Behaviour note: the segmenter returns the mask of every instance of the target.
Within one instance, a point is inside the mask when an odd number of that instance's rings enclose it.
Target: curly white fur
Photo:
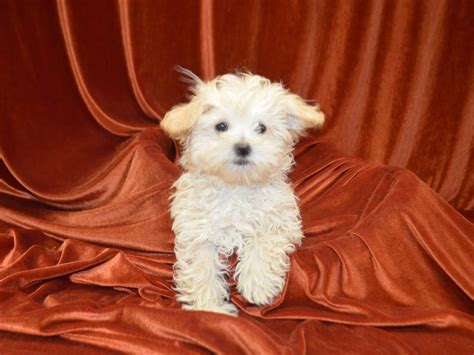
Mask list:
[[[288,92],[282,85],[253,74],[226,74],[206,83],[187,71],[184,72],[194,81],[192,100],[188,103],[174,107],[165,117],[160,126],[172,137],[179,140],[183,148],[181,164],[185,172],[174,184],[175,191],[171,205],[176,257],[174,278],[179,300],[185,309],[213,311],[236,315],[238,310],[229,300],[227,259],[236,251],[238,257],[235,276],[238,290],[248,302],[258,305],[271,304],[284,287],[286,273],[289,268],[289,255],[303,238],[297,200],[286,176],[293,163],[292,151],[297,139],[306,129],[321,126],[325,118],[318,107],[309,105],[299,97]],[[249,152],[242,158],[235,149],[238,144],[248,146]],[[225,123],[225,130],[216,129],[220,123]]]

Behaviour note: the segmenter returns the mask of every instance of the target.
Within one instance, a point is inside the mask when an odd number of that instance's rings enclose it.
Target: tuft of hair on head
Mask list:
[[[189,85],[189,90],[194,94],[196,94],[197,88],[205,84],[203,80],[197,75],[190,70],[179,65],[177,65],[173,68],[179,73],[183,75],[179,78],[180,81]]]

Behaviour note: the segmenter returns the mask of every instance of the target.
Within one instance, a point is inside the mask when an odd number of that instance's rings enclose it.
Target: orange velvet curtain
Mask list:
[[[249,353],[338,353],[382,351],[408,353],[452,351],[471,353],[474,349],[473,282],[471,277],[474,227],[456,209],[469,216],[474,206],[473,142],[474,126],[474,2],[466,0],[308,1],[2,0],[0,6],[0,347],[9,350],[97,352],[126,351]],[[302,141],[296,152],[297,165],[291,177],[300,200],[306,237],[303,246],[294,255],[286,289],[274,305],[260,309],[247,304],[234,290],[232,298],[242,311],[239,318],[180,311],[172,289],[173,240],[168,211],[169,188],[178,175],[175,144],[158,129],[159,120],[171,106],[185,100],[185,88],[173,66],[185,66],[205,79],[241,68],[278,80],[306,99],[319,101],[328,121],[323,131]]]

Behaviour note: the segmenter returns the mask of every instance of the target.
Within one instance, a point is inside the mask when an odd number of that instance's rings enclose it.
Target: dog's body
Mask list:
[[[188,73],[195,81],[194,96],[189,104],[178,106],[168,113],[162,123],[163,129],[172,137],[180,140],[183,148],[181,164],[186,172],[176,181],[171,210],[174,232],[176,236],[175,249],[177,259],[174,278],[179,299],[185,309],[204,310],[233,314],[237,313],[236,307],[230,302],[227,281],[227,259],[236,251],[238,258],[235,274],[237,289],[248,302],[258,305],[271,304],[284,287],[286,273],[289,268],[289,255],[303,238],[297,201],[286,176],[293,163],[292,150],[297,138],[305,129],[320,126],[325,118],[317,107],[310,106],[297,96],[289,93],[279,84],[272,84],[267,79],[250,74],[226,75],[207,83]]]
[[[259,187],[229,185],[216,178],[186,172],[175,184],[176,192],[171,211],[174,221],[173,228],[176,234],[176,286],[180,292],[179,301],[189,305],[188,308],[228,312],[235,312],[234,305],[227,303],[228,293],[225,277],[226,269],[226,259],[236,250],[239,262],[236,267],[237,289],[249,302],[259,305],[269,304],[283,288],[289,263],[288,255],[293,249],[293,244],[299,244],[302,237],[298,207],[293,191],[286,181],[278,179]]]

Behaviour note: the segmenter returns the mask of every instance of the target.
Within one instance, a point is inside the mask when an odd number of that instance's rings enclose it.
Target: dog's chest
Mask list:
[[[261,189],[242,187],[225,187],[220,186],[214,190],[213,196],[207,196],[206,192],[202,196],[199,209],[201,210],[204,218],[209,221],[209,226],[216,230],[220,234],[219,239],[223,234],[230,235],[242,235],[249,236],[255,233],[267,213],[271,210],[274,203],[267,198],[265,199]]]
[[[286,206],[292,208],[297,207],[292,192],[285,182],[279,184],[265,185],[260,187],[230,186],[212,180],[192,178],[184,174],[176,184],[177,191],[173,202],[172,209],[176,224],[185,223],[193,223],[196,235],[204,234],[208,240],[212,240],[215,244],[238,249],[242,245],[244,238],[270,232],[272,221],[278,219],[279,211]]]

